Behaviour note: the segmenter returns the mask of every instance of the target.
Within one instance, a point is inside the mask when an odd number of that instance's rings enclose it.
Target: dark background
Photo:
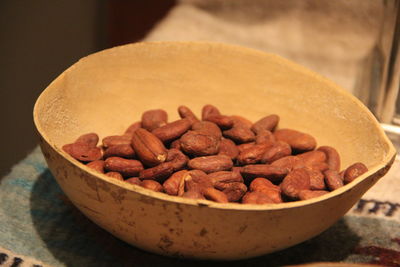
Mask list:
[[[32,113],[35,100],[51,81],[81,57],[106,48],[141,40],[156,23],[167,14],[168,10],[174,5],[175,0],[165,0],[161,1],[153,0],[121,0],[107,1],[85,0],[42,0],[28,1],[0,0],[0,100],[1,127],[0,134],[1,146],[0,177],[9,172],[12,166],[25,157],[37,144],[37,137],[33,122]]]

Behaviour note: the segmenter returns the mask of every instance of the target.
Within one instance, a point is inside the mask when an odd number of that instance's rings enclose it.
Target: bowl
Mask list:
[[[64,72],[45,89],[36,102],[34,109],[34,121],[40,137],[40,145],[51,171],[61,188],[76,207],[92,221],[115,236],[141,249],[159,254],[187,258],[229,260],[249,258],[287,248],[316,236],[338,221],[361,197],[372,186],[387,172],[393,162],[396,153],[393,146],[370,111],[353,96],[332,82],[315,73],[278,56],[232,45],[203,42],[151,42],[126,45],[98,52],[82,59]],[[155,192],[111,178],[95,172],[72,158],[60,149],[64,144],[72,142],[83,133],[96,132],[102,138],[109,135],[120,134],[132,123],[139,120],[142,112],[149,109],[162,108],[168,111],[171,121],[178,118],[177,107],[182,104],[187,105],[198,114],[204,104],[214,104],[225,114],[237,114],[255,120],[271,113],[280,114],[280,128],[288,127],[306,132],[316,137],[319,145],[331,145],[338,150],[342,158],[342,166],[348,166],[355,162],[362,162],[368,166],[369,171],[343,187],[323,196],[314,199],[279,204],[247,205],[231,203],[222,204],[204,200],[186,199]]]

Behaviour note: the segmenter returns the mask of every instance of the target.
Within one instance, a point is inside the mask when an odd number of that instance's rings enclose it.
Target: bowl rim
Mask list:
[[[55,150],[64,159],[82,171],[88,173],[96,178],[124,189],[130,191],[149,197],[179,205],[181,204],[185,205],[200,206],[225,210],[246,211],[257,211],[282,210],[306,206],[325,201],[343,194],[364,181],[369,177],[383,170],[387,171],[393,163],[396,156],[396,150],[377,120],[370,110],[362,104],[360,100],[350,93],[342,88],[334,82],[315,72],[310,70],[303,66],[277,55],[246,47],[224,43],[203,41],[146,41],[113,47],[89,55],[82,58],[65,70],[44,89],[36,100],[33,110],[33,120],[36,128],[39,134],[51,148]],[[72,157],[54,144],[41,127],[38,111],[40,105],[44,98],[52,88],[54,84],[83,61],[90,60],[91,57],[103,54],[113,53],[116,50],[124,50],[143,46],[149,47],[154,46],[174,47],[178,46],[181,48],[187,46],[205,46],[220,49],[230,50],[236,53],[249,54],[267,59],[272,58],[274,62],[284,65],[291,69],[318,80],[329,85],[331,89],[351,100],[373,121],[378,130],[380,137],[388,146],[388,150],[382,162],[374,166],[350,183],[340,188],[321,196],[306,200],[300,200],[296,201],[272,204],[252,204],[230,203],[218,203],[213,201],[189,199],[177,196],[172,196],[165,193],[151,191],[140,186],[131,184],[111,178],[101,173],[96,172]]]

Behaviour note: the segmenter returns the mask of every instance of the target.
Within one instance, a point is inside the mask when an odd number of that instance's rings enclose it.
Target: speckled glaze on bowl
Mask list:
[[[354,97],[328,80],[304,68],[277,56],[245,48],[217,43],[193,42],[156,42],[133,44],[114,48],[94,54],[82,59],[64,72],[39,96],[34,109],[34,121],[40,136],[40,144],[50,169],[62,189],[77,208],[94,222],[115,236],[137,247],[159,254],[189,258],[230,260],[248,258],[287,248],[318,235],[342,217],[371,186],[388,171],[395,157],[395,150],[371,113]],[[126,127],[139,119],[143,111],[154,108],[163,108],[169,112],[171,121],[178,118],[176,110],[179,105],[186,104],[199,114],[202,106],[209,103],[218,106],[223,113],[241,115],[254,120],[271,113],[277,113],[281,116],[280,128],[289,127],[315,135],[319,145],[333,145],[342,156],[342,167],[360,160],[369,167],[369,171],[351,183],[331,193],[311,200],[277,204],[256,205],[220,204],[204,200],[184,199],[150,191],[140,187],[115,180],[93,171],[76,161],[60,149],[62,145],[73,141],[81,134],[95,131],[103,138],[108,135],[122,134]]]

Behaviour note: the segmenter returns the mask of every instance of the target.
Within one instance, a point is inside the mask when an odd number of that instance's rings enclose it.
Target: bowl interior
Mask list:
[[[341,155],[343,168],[357,161],[363,162],[371,169],[378,168],[389,161],[394,154],[394,149],[373,116],[356,98],[326,79],[304,68],[277,56],[235,46],[211,43],[178,43],[158,42],[134,44],[103,51],[82,59],[58,77],[43,93],[38,100],[35,107],[35,123],[40,133],[50,144],[60,148],[64,144],[72,142],[80,135],[89,132],[96,132],[102,138],[108,135],[122,134],[131,123],[140,120],[142,112],[149,109],[160,108],[167,110],[171,121],[178,118],[177,107],[182,104],[191,108],[199,115],[203,104],[215,104],[224,114],[241,115],[254,121],[268,114],[275,113],[281,117],[279,128],[288,127],[306,132],[316,137],[319,145],[329,145],[335,147]]]

